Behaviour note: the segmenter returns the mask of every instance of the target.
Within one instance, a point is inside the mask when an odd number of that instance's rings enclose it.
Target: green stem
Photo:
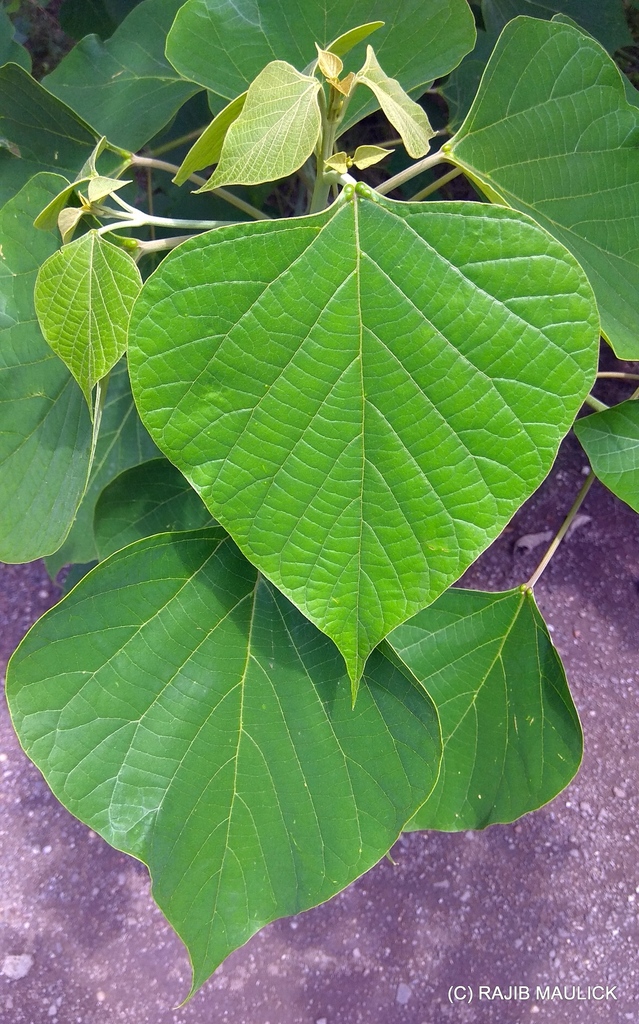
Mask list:
[[[212,194],[216,195],[255,219],[264,220],[271,219],[266,214],[226,189],[221,188],[211,190]],[[152,167],[175,175],[179,169],[177,165],[161,160],[134,154],[131,160],[132,166],[147,167]],[[188,179],[201,186],[207,184],[207,179],[197,174],[191,174]]]
[[[322,116],[322,129],[320,145],[317,152],[317,169],[315,183],[311,200],[310,213],[316,213],[326,208],[331,188],[335,181],[334,175],[326,176],[325,171],[325,163],[333,154],[338,128],[343,118],[347,104],[347,99],[332,86],[330,86],[328,104],[324,99],[323,91],[319,91]]]
[[[594,411],[599,412],[606,411],[609,407],[604,403],[595,398],[593,395],[589,394],[584,398],[584,403],[590,406]]]
[[[419,201],[425,198],[429,195],[439,190],[444,185],[464,172],[459,168],[454,168],[411,197],[410,201]]]
[[[111,199],[124,210],[128,218],[128,222],[119,224],[116,228],[154,225],[164,227],[171,227],[190,228],[198,230],[207,230],[236,223],[231,221],[167,218],[152,215],[139,210],[132,206],[115,193],[111,194]],[[107,208],[107,212],[118,219],[122,215]]]
[[[177,148],[182,145],[195,140],[201,136],[208,126],[203,124],[200,128],[193,130],[178,137],[149,151],[152,157],[157,157],[165,153]]]
[[[173,236],[161,239],[155,239],[151,241],[145,241],[137,240],[137,245],[134,257],[136,263],[144,256],[151,253],[171,249],[196,236],[192,234],[185,235]]]
[[[529,580],[525,585],[524,589],[528,590],[532,590],[554,555],[561,542],[565,537],[593,483],[595,478],[595,473],[591,470],[580,489],[568,514],[537,568]]]
[[[440,151],[426,157],[392,177],[376,189],[379,194],[385,195],[405,182],[418,175],[428,169],[446,161],[450,162],[450,158]]]
[[[606,372],[597,372],[597,378],[610,378],[630,380],[639,380],[639,374],[634,374],[634,373],[606,371]]]

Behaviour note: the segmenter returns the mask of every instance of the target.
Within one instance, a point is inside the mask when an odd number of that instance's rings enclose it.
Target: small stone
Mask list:
[[[327,1018],[323,1017],[316,1020],[315,1024],[327,1024]]]
[[[58,1008],[55,1003],[52,1003],[49,1007],[48,1012],[48,1016],[53,1017],[57,1016]]]
[[[20,954],[18,955],[10,955],[5,957],[3,963],[1,973],[11,980],[19,980],[25,977],[32,968],[34,960],[30,954]]]
[[[105,1001],[106,997],[106,995],[104,991],[100,990],[98,990],[96,994],[96,997],[97,1001],[101,1003]]]
[[[409,1001],[412,995],[412,991],[411,986],[403,982],[402,982],[397,985],[396,1002],[402,1005],[406,1005]]]
[[[613,792],[614,796],[619,799],[626,799],[627,794],[625,789],[621,788],[623,787],[613,786]]]

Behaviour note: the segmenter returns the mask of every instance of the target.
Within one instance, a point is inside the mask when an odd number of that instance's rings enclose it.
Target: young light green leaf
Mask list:
[[[81,185],[85,184],[92,179],[84,177],[70,183],[68,181],[65,186],[53,200],[39,213],[34,222],[36,228],[49,231],[52,230],[58,225],[60,213],[66,208],[71,197]]]
[[[452,588],[445,592],[436,602],[390,634],[386,641],[426,689],[438,709],[443,735],[443,760],[437,787],[406,828],[452,831],[483,828],[496,822],[507,823],[553,799],[569,782],[578,769],[582,752],[582,737],[578,717],[570,695],[561,661],[531,594],[518,589],[502,593],[485,593]]]
[[[327,51],[340,57],[344,56],[356,46],[374,32],[383,27],[385,23],[384,21],[374,21],[356,27],[346,32],[341,35],[326,47]]]
[[[345,151],[340,151],[333,154],[329,159],[325,161],[325,167],[330,170],[334,170],[339,174],[343,174],[347,172],[352,165],[352,160]]]
[[[95,540],[100,560],[137,540],[160,533],[198,529],[217,525],[198,495],[178,469],[165,459],[153,459],[120,474],[103,490],[95,506],[94,525]]]
[[[58,248],[58,235],[37,230],[33,225],[34,218],[65,184],[65,178],[44,172],[33,178],[0,212],[0,237],[2,245],[0,264],[0,416],[3,424],[0,434],[0,561],[24,563],[56,550],[67,535],[86,485],[91,445],[91,424],[82,393],[62,362],[53,353],[41,335],[34,310],[33,289],[39,266]]]
[[[357,147],[353,156],[352,161],[355,166],[360,169],[364,169],[377,163],[395,151],[395,150],[372,145],[362,145]]]
[[[394,150],[375,146],[363,145],[365,146],[358,146],[352,157],[343,151],[338,152],[333,154],[325,163],[326,168],[333,170],[340,174],[344,174],[353,166],[363,169],[379,162],[387,156],[391,154]]]
[[[339,56],[330,50],[323,50],[316,42],[317,58],[317,65],[322,74],[329,80],[338,79],[343,70],[343,63]]]
[[[0,134],[20,155],[19,159],[7,148],[0,148],[0,205],[17,192],[32,176],[41,171],[54,171],[64,175],[69,181],[76,177],[96,143],[98,134],[72,110],[53,96],[23,69],[13,63],[0,68]]]
[[[192,174],[219,161],[223,144],[229,128],[237,119],[243,110],[248,92],[244,92],[230,103],[218,114],[191,148],[187,154],[173,180],[178,185],[183,184],[188,178]]]
[[[375,95],[385,115],[398,132],[409,155],[414,158],[419,158],[429,151],[429,140],[433,137],[434,132],[423,109],[409,97],[397,80],[387,76],[380,66],[372,47],[368,45],[365,65],[357,74],[357,81],[371,89]]]
[[[196,990],[227,955],[268,922],[324,902],[373,865],[385,853],[436,782],[441,752],[439,725],[429,696],[375,652],[354,712],[339,651],[248,563],[219,527],[203,532],[160,535],[130,546],[97,567],[29,632],[8,668],[7,693],[13,719],[23,745],[63,804],[115,847],[135,855],[150,867],[154,898],[189,949]]]
[[[591,289],[575,258],[527,217],[506,208],[464,202],[411,204],[368,201],[357,196],[317,216],[226,227],[188,242],[169,255],[145,285],[131,315],[129,358],[133,390],[142,419],[161,450],[178,466],[249,558],[322,630],[336,641],[356,681],[369,652],[389,631],[438,597],[499,533],[516,509],[542,481],[595,376],[599,322]]]
[[[66,207],[60,211],[57,220],[57,226],[60,233],[63,246],[72,240],[76,228],[80,221],[89,211],[83,207]]]
[[[141,278],[137,266],[128,254],[103,238],[94,229],[53,254],[40,268],[35,285],[35,307],[43,334],[49,345],[69,368],[83,391],[89,408],[93,408],[92,393],[96,383],[108,373],[124,353],[130,311],[141,287]]]
[[[166,37],[172,22],[184,0],[144,0],[127,17],[106,43],[93,34],[83,38],[43,81],[47,89],[85,117],[115,144],[130,150],[138,150],[169,122],[183,103],[199,90],[176,73],[164,56]]]
[[[218,165],[212,177],[198,192],[203,192],[227,184],[257,184],[283,177],[297,170],[314,151],[321,131],[321,116],[318,97],[321,85],[315,77],[301,74],[292,66],[282,61],[275,61],[268,64],[249,87],[243,108],[226,132]]]
[[[61,547],[46,559],[47,569],[53,579],[63,566],[72,563],[88,563],[99,557],[99,551],[94,531],[94,514],[97,501],[106,487],[124,471],[157,457],[158,451],[141,422],[134,405],[129,384],[126,362],[122,359],[110,373],[94,458],[86,492],[77,510],[73,525]]]
[[[244,91],[267,63],[276,58],[303,70],[316,58],[315,43],[342,56],[353,46],[349,60],[355,70],[364,60],[363,41],[368,33],[362,32],[356,44],[348,37],[359,32],[363,22],[385,22],[376,32],[376,51],[388,74],[398,79],[406,91],[412,91],[449,72],[473,46],[476,36],[473,16],[466,0],[356,0],[346,4],[310,4],[302,0],[287,0],[286,17],[282,17],[282,8],[268,0],[188,0],[180,8],[167,40],[167,58],[181,74],[229,100]],[[340,131],[345,131],[377,106],[375,100],[361,88],[351,101]]]
[[[639,218],[629,215],[639,201],[639,109],[627,102],[620,72],[596,40],[568,25],[520,17],[506,27],[495,50],[470,113],[454,139],[443,147],[449,157],[487,190],[512,207],[528,213],[575,254],[588,275],[599,303],[603,332],[620,358],[639,358],[637,325],[639,314]]]
[[[105,198],[126,185],[131,184],[131,180],[116,179],[99,175],[90,179],[87,191],[88,199],[90,203],[98,203]]]
[[[639,513],[639,401],[629,400],[607,410],[581,418],[575,422],[574,430],[587,455],[594,473],[611,491]]]

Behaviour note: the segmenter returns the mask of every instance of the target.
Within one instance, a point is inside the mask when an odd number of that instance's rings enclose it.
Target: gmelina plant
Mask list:
[[[609,47],[627,42],[622,12],[585,3],[581,27],[565,17],[499,19],[500,3],[485,4],[480,46],[467,0],[355,2],[347,6],[293,3],[285,25],[273,0],[255,0],[259,18],[242,20],[225,0],[144,0],[107,41],[80,42],[41,86],[28,73],[28,58],[2,14],[7,65],[0,70],[2,213],[1,471],[0,556],[9,563],[46,556],[52,574],[67,563],[100,562],[34,626],[10,661],[6,692],[19,739],[63,805],[112,844],[149,865],[155,899],[188,948],[196,991],[227,955],[266,923],[325,901],[380,860],[403,829],[474,829],[512,820],[552,799],[578,770],[583,738],[561,664],[533,597],[533,588],[596,476],[639,511],[639,405],[631,399],[609,410],[593,396],[600,331],[620,359],[639,359],[636,325],[639,290],[639,113],[636,96],[592,31]],[[531,579],[503,594],[451,588],[543,480],[584,402],[595,410],[574,426],[593,466],[559,534]],[[441,87],[458,131],[429,153],[435,134],[418,97],[447,74]],[[441,201],[439,189],[463,173],[484,201]],[[351,128],[379,107],[390,124],[375,143]],[[209,125],[192,127],[207,95],[215,116]],[[357,178],[373,166],[377,188]],[[495,42],[472,106],[470,96]],[[182,147],[181,165],[163,158]]]

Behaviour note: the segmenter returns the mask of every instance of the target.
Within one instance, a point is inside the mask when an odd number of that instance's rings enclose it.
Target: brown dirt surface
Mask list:
[[[183,948],[153,903],[144,866],[113,850],[59,806],[17,744],[5,710],[0,725],[0,959],[19,955],[18,979],[0,975],[0,1019],[7,1024],[112,1024],[435,1024],[441,1022],[492,1024],[548,1024],[639,1021],[638,942],[639,938],[638,779],[639,517],[596,482],[581,511],[589,517],[561,547],[537,588],[537,597],[565,663],[585,732],[585,759],[576,781],[550,805],[510,826],[494,826],[481,833],[403,835],[393,850],[394,865],[385,860],[334,900],[297,918],[273,923],[232,956],[187,1006],[175,1008],[187,992],[188,962]],[[519,536],[558,528],[579,487],[586,460],[573,436],[566,441],[550,478],[465,578],[467,585],[498,591],[528,579],[544,550],[514,551]],[[31,622],[57,597],[41,564],[0,567],[1,645],[5,660]],[[545,986],[614,986],[607,1001],[534,998]],[[527,986],[532,998],[513,1001],[494,995],[494,987]],[[472,986],[473,1001],[448,1002],[452,985]],[[478,1000],[480,984],[495,998]]]

